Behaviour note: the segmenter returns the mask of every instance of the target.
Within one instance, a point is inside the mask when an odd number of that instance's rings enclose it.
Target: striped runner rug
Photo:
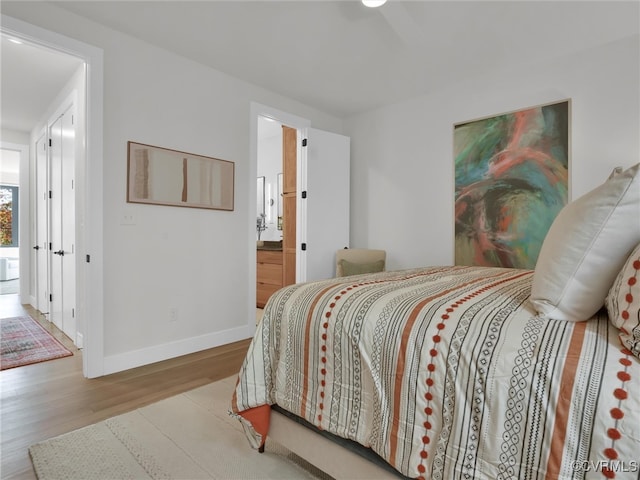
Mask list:
[[[1,350],[0,355],[0,370],[12,368],[46,361],[73,355],[74,354],[63,345],[35,320],[28,316],[20,316],[0,319]]]

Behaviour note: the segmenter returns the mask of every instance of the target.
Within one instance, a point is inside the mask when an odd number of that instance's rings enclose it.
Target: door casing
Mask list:
[[[48,241],[48,200],[47,147],[47,136],[43,133],[36,142],[35,165],[35,207],[31,213],[35,215],[34,244],[34,263],[35,267],[32,271],[35,276],[35,302],[30,303],[42,313],[49,314],[49,304],[48,297],[49,289],[48,274],[49,270],[48,265],[49,256]]]
[[[251,161],[249,171],[252,179],[257,178],[258,138],[258,116],[270,118],[281,124],[297,129],[298,136],[297,147],[297,173],[296,238],[297,243],[296,256],[296,283],[323,278],[328,278],[335,267],[330,264],[320,264],[334,251],[349,245],[349,138],[344,136],[311,128],[310,121],[263,105],[252,103],[250,123],[250,155]],[[253,307],[249,309],[249,320],[255,328],[256,273],[255,218],[250,214],[249,254],[250,264],[248,297]],[[301,251],[301,245],[308,243],[310,225],[308,220],[310,207],[313,216],[319,219],[312,230],[312,234],[324,244],[321,249],[309,244],[307,251]],[[346,164],[341,165],[330,159],[322,159],[322,155],[331,156],[345,152],[346,147]],[[335,190],[322,192],[322,185],[332,184],[343,189],[343,195],[336,194]],[[331,239],[328,235],[315,235],[318,231],[325,230],[327,225],[332,225]],[[256,205],[256,189],[249,189],[250,193],[249,205]],[[306,199],[302,199],[301,192],[308,190],[310,184],[312,189]],[[310,167],[308,163],[310,158],[320,160]],[[309,146],[303,146],[303,139],[309,139]],[[314,136],[317,140],[317,144],[312,148]],[[315,178],[309,179],[309,171]]]
[[[85,136],[82,152],[84,165],[81,176],[76,177],[76,206],[82,210],[81,229],[76,230],[76,251],[81,253],[83,262],[77,262],[77,272],[79,280],[76,284],[77,301],[76,316],[78,323],[82,324],[83,340],[83,375],[89,379],[104,375],[104,278],[103,255],[104,246],[103,229],[103,113],[104,68],[103,50],[85,43],[57,33],[2,14],[0,25],[0,30],[4,33],[34,45],[52,49],[81,58],[85,62],[86,107],[82,113]],[[24,276],[28,279],[29,270],[24,272]]]

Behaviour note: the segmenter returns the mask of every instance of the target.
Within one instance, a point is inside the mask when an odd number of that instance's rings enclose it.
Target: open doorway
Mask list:
[[[275,119],[259,116],[258,125],[257,190],[256,220],[257,252],[257,299],[256,306],[263,309],[269,297],[279,289],[296,282],[296,226],[297,150],[298,137],[300,133],[296,129],[283,124]]]
[[[309,125],[308,120],[256,103],[251,104],[251,176],[257,180],[257,188],[251,190],[251,201],[256,207],[255,215],[251,215],[250,258],[257,259],[252,264],[249,290],[250,312],[256,312],[256,316],[250,315],[250,322],[259,321],[261,314],[261,309],[270,295],[285,284],[294,283],[297,277],[299,258],[296,258],[295,238],[299,238],[299,225],[294,225],[295,233],[285,235],[285,206],[283,201],[284,185],[283,142],[283,128],[297,141],[293,157],[295,163],[300,155],[298,139],[302,138]],[[301,174],[297,170],[294,180],[295,185]],[[288,252],[289,257],[285,262],[284,255]],[[294,194],[293,202],[295,206],[296,199]]]
[[[25,222],[21,221],[20,182],[20,166],[22,155],[26,147],[3,145],[0,149],[0,295],[20,295],[20,253],[19,249],[21,229]]]
[[[269,297],[276,291],[284,285],[283,266],[283,236],[282,181],[283,169],[282,150],[282,124],[274,118],[258,116],[258,154],[257,158],[256,211],[256,321],[261,318],[262,311]]]
[[[30,294],[32,285],[38,278],[34,270],[37,263],[31,256],[46,244],[48,258],[56,252],[61,258],[71,251],[74,257],[70,270],[75,283],[70,290],[75,298],[71,312],[77,324],[76,342],[83,347],[83,374],[91,378],[103,375],[103,333],[102,206],[102,177],[103,53],[100,49],[3,15],[2,20],[2,140],[17,139],[28,145],[26,176],[21,174],[21,212],[25,211],[25,205],[22,201],[25,181],[30,194],[27,199],[28,215],[20,215],[28,222],[26,228],[20,228],[20,242],[19,249],[21,289]],[[75,203],[73,213],[64,219],[78,225],[71,235],[73,245],[54,247],[49,240],[36,237],[32,230],[36,223],[37,201],[49,191],[36,196],[36,171],[37,141],[47,143],[52,136],[67,142],[68,126],[64,124],[58,127],[55,122],[62,116],[72,120],[76,136],[73,148],[73,161],[72,178],[62,178],[63,185],[72,190],[71,197]],[[67,61],[72,64],[72,79],[67,75],[55,89],[54,93],[44,101],[37,92],[29,91],[28,87],[48,85],[55,75],[40,71],[25,75],[21,67],[43,68],[59,66]],[[27,47],[34,55],[52,53],[56,58],[55,62],[25,60],[24,53]],[[44,105],[47,109],[37,111],[36,120],[25,118],[25,113],[34,113],[27,108],[29,98],[37,99],[36,104]],[[5,49],[5,40],[16,46],[15,50]],[[67,108],[69,98],[73,98],[74,113]],[[37,298],[28,298],[23,303],[38,303]],[[47,165],[45,178],[50,181],[50,165]]]
[[[288,272],[292,281],[285,284],[329,278],[335,274],[335,251],[349,245],[349,193],[350,171],[350,138],[342,135],[312,128],[309,121],[259,104],[251,104],[251,185],[257,177],[267,176],[258,174],[258,160],[261,156],[259,124],[271,123],[282,131],[282,157],[286,159],[287,143],[294,152],[291,156],[295,165],[295,175],[288,178],[291,183],[288,187],[283,159],[283,183],[282,192],[283,232],[287,229],[287,211],[292,212],[290,226],[294,223],[295,233],[289,236],[293,241],[290,247],[294,259],[291,263],[283,259],[282,269],[283,275],[287,275],[287,264],[293,267],[293,271]],[[249,259],[258,258],[256,245],[258,218],[263,204],[271,203],[265,195],[264,202],[258,202],[258,191],[266,191],[264,187],[250,190],[250,204],[258,205],[257,217],[252,211],[250,225]],[[249,294],[250,304],[250,322],[255,325],[254,311],[256,307],[258,277],[257,262],[251,262]],[[287,234],[283,233],[282,255],[287,255]],[[290,142],[285,141],[287,133],[292,137]]]
[[[0,220],[3,224],[0,246],[0,287],[5,290],[16,282],[21,304],[31,304],[39,313],[63,332],[75,344],[81,348],[81,334],[78,330],[75,315],[76,306],[75,205],[75,174],[84,168],[75,159],[85,160],[82,154],[85,126],[80,124],[78,110],[83,107],[86,88],[85,65],[82,59],[2,32],[3,97],[11,96],[8,106],[3,104],[2,113],[3,140],[7,134],[22,139],[27,143],[25,151],[3,146],[2,178],[0,189]],[[20,78],[36,78],[33,82],[21,82]]]

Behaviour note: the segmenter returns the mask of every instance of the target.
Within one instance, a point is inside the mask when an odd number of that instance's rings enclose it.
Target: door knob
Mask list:
[[[39,250],[40,249],[39,245],[37,245],[32,248],[35,250]]]
[[[64,256],[64,250],[60,250],[58,251],[52,252],[57,255]]]

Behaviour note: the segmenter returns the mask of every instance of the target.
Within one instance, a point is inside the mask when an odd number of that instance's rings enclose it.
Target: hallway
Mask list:
[[[6,294],[0,295],[0,318],[7,318],[28,315],[35,319],[67,348],[73,352],[74,356],[80,352],[70,339],[56,327],[52,323],[48,322],[44,316],[31,306],[27,304],[23,305],[20,302],[20,295],[16,293],[14,294]]]

